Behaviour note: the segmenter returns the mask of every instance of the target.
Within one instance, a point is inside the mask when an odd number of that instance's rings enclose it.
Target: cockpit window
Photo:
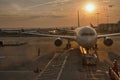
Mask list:
[[[89,33],[85,32],[87,33],[83,33],[80,35],[85,36],[94,36],[96,34],[92,33]]]

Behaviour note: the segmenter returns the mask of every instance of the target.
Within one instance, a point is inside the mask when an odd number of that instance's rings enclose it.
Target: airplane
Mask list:
[[[60,35],[60,34],[64,35],[68,34],[66,35],[70,35],[74,34],[72,30],[70,29],[52,29],[54,30],[50,30],[49,33],[55,35]]]
[[[94,26],[90,23],[90,26],[84,26],[80,27],[80,24],[79,19],[80,21],[79,16],[79,10],[78,13],[78,17],[77,15],[78,19],[78,26],[75,30],[71,30],[73,31],[75,35],[71,36],[72,35],[68,36],[59,35],[45,34],[35,33],[23,32],[26,34],[30,34],[39,36],[48,37],[56,37],[54,44],[58,47],[62,45],[63,42],[62,39],[67,39],[68,41],[67,45],[66,43],[66,48],[70,48],[71,46],[70,41],[74,41],[78,43],[79,45],[85,49],[88,54],[90,52],[88,51],[92,48],[96,48],[95,51],[97,48],[97,40],[101,38],[105,38],[104,39],[103,43],[107,46],[112,46],[113,42],[113,39],[112,41],[111,36],[120,36],[120,33],[106,34],[102,35],[98,35],[95,29],[94,30]]]
[[[114,33],[110,34],[98,35],[96,31],[93,27],[89,26],[82,26],[84,27],[79,27],[74,30],[75,35],[73,36],[69,36],[65,35],[67,36],[57,35],[45,34],[33,33],[25,32],[23,33],[30,34],[39,36],[48,37],[56,37],[54,44],[58,47],[62,45],[63,42],[62,39],[67,39],[68,40],[68,44],[67,42],[66,47],[69,48],[71,47],[70,41],[76,41],[79,45],[87,50],[87,53],[89,53],[89,50],[94,47],[97,43],[97,40],[101,38],[105,38],[104,39],[103,43],[107,46],[111,46],[113,43],[113,39],[112,41],[111,36],[120,36],[120,33]]]

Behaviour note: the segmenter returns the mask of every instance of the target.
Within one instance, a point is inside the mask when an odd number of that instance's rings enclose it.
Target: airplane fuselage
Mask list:
[[[96,44],[97,40],[97,33],[95,29],[91,27],[87,26],[86,27],[82,27],[78,28],[75,30],[76,36],[76,42],[81,46],[87,49],[90,49],[91,48]]]

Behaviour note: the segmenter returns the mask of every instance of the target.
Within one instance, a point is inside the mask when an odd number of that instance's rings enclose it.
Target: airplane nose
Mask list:
[[[89,48],[93,46],[94,46],[95,41],[91,38],[88,38],[87,41],[86,41]]]
[[[88,38],[87,41],[89,43],[90,43],[94,40],[92,38]]]

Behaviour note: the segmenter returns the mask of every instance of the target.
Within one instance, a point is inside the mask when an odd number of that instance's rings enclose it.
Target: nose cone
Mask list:
[[[77,41],[79,44],[80,45],[85,48],[88,49],[92,48],[96,43],[97,39],[97,34],[94,28],[88,27],[83,27],[79,29],[78,30],[76,36],[77,34]]]
[[[93,47],[96,43],[96,39],[92,38],[88,38],[88,41],[87,39],[85,47],[89,49]]]
[[[85,37],[83,38],[79,41],[79,43],[80,45],[85,48],[88,49],[92,48],[96,43],[97,41],[98,40],[94,37]]]

